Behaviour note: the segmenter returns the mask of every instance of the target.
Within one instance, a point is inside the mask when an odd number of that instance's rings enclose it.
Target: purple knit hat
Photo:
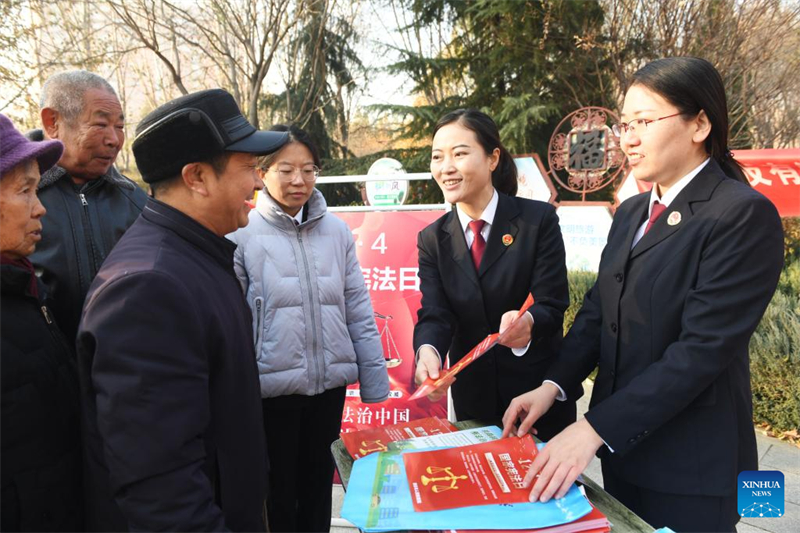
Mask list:
[[[0,114],[0,178],[21,163],[34,158],[38,161],[40,174],[54,166],[61,157],[64,149],[63,144],[57,140],[49,140],[38,142],[31,142],[19,132],[5,115]]]

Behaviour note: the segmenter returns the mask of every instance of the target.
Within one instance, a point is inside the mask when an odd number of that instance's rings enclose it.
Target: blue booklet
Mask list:
[[[366,532],[378,532],[400,530],[492,529],[533,529],[569,523],[591,512],[592,508],[588,501],[574,484],[564,498],[543,503],[495,504],[425,512],[415,512],[402,457],[403,453],[414,453],[422,450],[373,453],[354,462],[342,509],[341,516]]]

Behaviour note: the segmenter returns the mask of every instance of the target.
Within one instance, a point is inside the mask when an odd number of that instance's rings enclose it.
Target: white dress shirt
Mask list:
[[[677,196],[707,164],[711,160],[708,158],[688,174],[675,183],[662,197],[659,197],[658,186],[654,185],[651,190],[647,218],[639,228],[634,236],[631,247],[632,248],[637,244],[642,237],[648,224],[653,205],[656,201],[668,208],[671,203]]]
[[[296,214],[293,218],[295,222],[295,224],[299,226],[303,221],[303,214],[305,207],[306,206],[302,206],[300,210]]]
[[[488,243],[488,239],[499,201],[499,196],[496,190],[493,190],[493,195],[490,201],[485,208],[478,220],[483,220],[485,223],[480,233],[483,237],[484,241]],[[469,228],[469,223],[473,221],[471,217],[463,211],[459,204],[456,204],[456,211],[461,226],[464,233],[468,249],[470,249],[475,237],[471,228]]]
[[[493,189],[493,195],[490,201],[485,208],[478,220],[483,220],[485,223],[480,233],[488,244],[488,239],[499,201],[499,196],[496,190]],[[472,230],[468,224],[474,220],[469,215],[464,212],[458,204],[456,204],[456,212],[461,226],[464,233],[468,250],[472,245],[475,238]],[[511,350],[514,355],[519,357],[525,354],[530,347],[531,341],[523,348],[512,348]],[[441,357],[438,351],[434,346],[427,344],[423,344],[420,349],[424,346],[430,347]],[[415,364],[419,357],[419,348],[415,356]],[[525,313],[530,317],[533,324],[533,316],[528,312]]]

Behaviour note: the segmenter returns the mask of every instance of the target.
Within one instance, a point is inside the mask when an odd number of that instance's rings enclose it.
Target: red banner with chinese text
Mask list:
[[[354,235],[358,258],[371,299],[388,369],[390,384],[390,396],[387,401],[377,404],[363,404],[358,397],[359,384],[349,386],[342,418],[342,431],[346,432],[401,423],[433,416],[443,418],[447,416],[446,399],[433,403],[425,399],[418,401],[407,401],[415,389],[414,370],[413,331],[421,301],[418,276],[417,233],[443,215],[443,211],[394,211],[390,212],[340,212],[334,213],[347,223]]]
[[[781,217],[791,217],[800,216],[800,149],[763,149],[759,150],[733,150],[734,158],[742,164],[745,172],[753,188],[768,197],[776,206]]]

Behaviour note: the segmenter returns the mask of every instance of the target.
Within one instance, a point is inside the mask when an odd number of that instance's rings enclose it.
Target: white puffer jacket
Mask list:
[[[259,194],[256,207],[249,215],[250,224],[227,237],[238,245],[234,257],[235,269],[253,314],[255,344],[262,396],[266,398],[292,394],[317,395],[327,390],[360,381],[361,401],[369,403],[385,401],[389,392],[388,374],[369,296],[357,258],[352,233],[343,221],[327,213],[327,205],[321,193],[315,189],[305,208],[309,210],[307,220],[298,226],[265,191]]]

